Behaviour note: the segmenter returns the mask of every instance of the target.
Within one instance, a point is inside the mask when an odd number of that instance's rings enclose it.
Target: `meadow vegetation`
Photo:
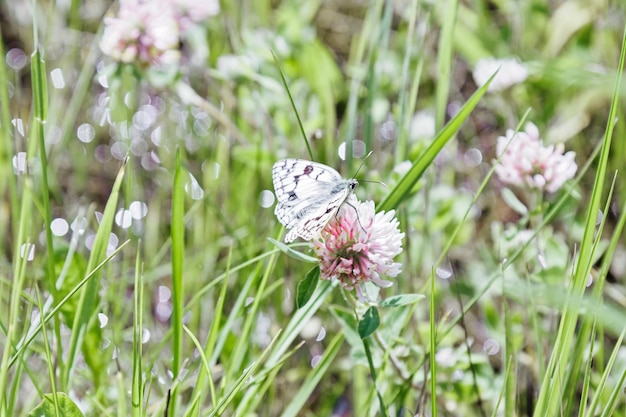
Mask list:
[[[626,160],[623,69],[626,52],[626,4],[617,0],[296,1],[88,0],[67,2],[7,1],[0,3],[0,203],[0,417],[20,415],[47,416],[626,416],[625,259],[626,184],[621,171]],[[359,182],[353,196],[324,219],[322,231],[310,240],[283,241],[292,205],[273,213],[282,188],[297,183],[289,163],[285,157],[318,161]],[[327,197],[300,186],[309,203],[330,204]]]

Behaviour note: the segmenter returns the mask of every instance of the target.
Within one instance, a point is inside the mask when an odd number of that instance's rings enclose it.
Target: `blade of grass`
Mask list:
[[[305,404],[309,399],[314,390],[318,385],[323,376],[327,373],[330,366],[337,356],[343,343],[343,334],[338,332],[325,349],[323,357],[319,361],[303,380],[302,385],[282,413],[280,417],[294,417],[298,416]]]
[[[398,134],[397,145],[395,155],[395,163],[396,165],[405,160],[408,152],[408,141],[411,125],[415,111],[419,88],[419,84],[421,77],[424,61],[423,46],[419,46],[418,61],[411,79],[409,77],[409,66],[415,41],[418,37],[414,34],[418,23],[418,0],[412,0],[410,8],[408,21],[409,23],[403,60],[401,82],[402,87],[400,91],[409,93],[399,94],[399,105],[400,109],[399,124],[402,127]]]
[[[20,295],[24,286],[28,254],[30,250],[29,236],[31,235],[33,199],[32,198],[32,182],[28,176],[25,176],[21,200],[21,209],[19,215],[19,224],[13,250],[13,270],[11,284],[11,294],[9,300],[8,315],[6,334],[0,369],[0,397],[4,399],[8,384],[9,375],[9,371],[13,363],[10,356],[14,342],[17,338],[18,322],[20,316],[21,302]],[[3,400],[0,404],[0,413],[4,414],[6,405]],[[12,358],[20,357],[22,353],[19,348]],[[20,252],[24,250],[24,255]]]
[[[457,113],[439,133],[427,149],[420,155],[406,174],[391,191],[385,200],[380,204],[379,209],[386,211],[397,208],[401,202],[411,194],[411,191],[426,169],[445,145],[455,134],[485,93],[491,81],[495,75],[494,73],[487,83],[477,90]]]
[[[276,342],[281,337],[281,332],[279,331],[267,347],[263,352],[260,357],[252,362],[235,382],[230,390],[227,392],[213,409],[209,415],[210,417],[218,415],[222,415],[228,405],[233,401],[235,397],[242,389],[248,380],[260,366],[268,356]]]
[[[94,275],[93,279],[86,282],[85,288],[81,290],[80,297],[76,309],[76,314],[74,320],[66,363],[67,367],[62,378],[61,386],[66,390],[70,382],[77,355],[77,352],[81,344],[89,322],[94,312],[97,305],[98,294],[100,279],[100,275]],[[106,258],[106,252],[112,228],[120,190],[125,171],[126,162],[124,162],[118,173],[104,211],[100,224],[96,233],[87,266],[86,270],[89,276],[100,262]]]
[[[184,217],[185,208],[184,205],[185,189],[185,182],[183,178],[181,156],[181,150],[177,147],[176,154],[176,163],[173,183],[172,200],[171,236],[172,246],[171,250],[172,268],[172,313],[171,326],[173,334],[172,341],[172,372],[176,379],[179,375],[183,358],[183,307],[184,293],[183,270],[185,238]],[[178,393],[176,387],[171,394],[171,401],[168,412],[172,415],[177,415]]]
[[[294,100],[292,95],[287,81],[277,56],[272,49],[272,55],[276,64],[278,70],[284,87],[288,95],[291,104],[297,119],[298,124],[310,158],[311,160],[315,160],[313,152],[308,140],[308,138]]]
[[[213,317],[210,328],[204,348],[200,351],[206,358],[212,358],[215,351],[217,339],[221,323],[228,284],[228,279],[232,258],[232,247],[230,247],[226,267],[226,277],[223,281],[219,297],[213,312]],[[217,402],[217,395],[214,384],[211,370],[214,363],[208,360],[206,367],[200,369],[195,389],[193,394],[195,404],[201,404],[206,394],[208,383],[211,404],[215,405]],[[200,411],[200,407],[195,405],[189,409],[187,415],[199,415]]]
[[[441,2],[438,5],[442,10],[440,14],[442,20],[442,34],[439,43],[437,65],[439,77],[437,78],[436,89],[435,129],[439,131],[444,123],[447,106],[450,87],[450,76],[452,63],[454,32],[458,7],[458,0],[448,0]]]
[[[141,261],[141,251],[137,251],[135,262],[134,291],[134,295],[133,300],[134,304],[133,325],[133,351],[132,360],[133,364],[132,373],[131,391],[132,401],[132,417],[140,417],[144,415],[143,392],[144,384],[142,370],[143,324],[144,298],[143,264]],[[139,241],[137,246],[141,248],[141,242]]]
[[[59,410],[59,403],[57,393],[55,378],[55,372],[53,366],[53,359],[51,353],[50,345],[46,330],[43,324],[43,316],[41,313],[39,317],[42,330],[43,342],[47,364],[48,375],[50,384],[55,413],[55,417],[60,417]],[[43,312],[43,305],[38,287],[35,287],[35,289],[39,311],[39,312]]]
[[[573,295],[581,294],[586,286],[587,278],[592,264],[595,229],[597,215],[601,200],[606,173],[616,114],[618,108],[621,77],[618,75],[615,86],[609,114],[599,162],[586,217],[585,228],[575,269],[571,291]],[[542,384],[534,414],[535,416],[552,415],[556,413],[562,400],[560,393],[553,389],[552,381],[562,381],[570,361],[571,352],[570,348],[578,317],[577,310],[565,307],[559,326],[559,331],[549,363],[547,372]],[[618,74],[623,74],[624,64],[626,56],[626,26],[622,39],[622,47],[618,69]]]
[[[45,315],[44,324],[48,323],[59,311],[82,287],[99,273],[101,269],[111,261],[130,241],[128,240],[123,243],[113,252],[90,272],[56,305]],[[37,324],[25,337],[21,339],[14,354],[9,361],[7,369],[14,365],[15,361],[18,360],[25,350],[39,333],[41,330],[41,324]]]
[[[429,323],[429,342],[430,374],[431,407],[431,417],[437,417],[437,378],[436,347],[437,337],[435,317],[436,312],[435,307],[435,270],[433,267],[430,277],[430,290]]]

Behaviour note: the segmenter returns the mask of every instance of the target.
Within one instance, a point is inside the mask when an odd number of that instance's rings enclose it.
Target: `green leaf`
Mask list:
[[[298,283],[297,287],[296,304],[298,309],[306,305],[312,296],[316,288],[320,278],[320,270],[319,266],[314,266],[307,274],[303,280]]]
[[[424,294],[402,294],[390,297],[382,301],[379,305],[381,307],[397,307],[401,306],[415,303],[425,298]]]
[[[459,111],[438,134],[429,147],[421,154],[407,173],[398,183],[379,207],[379,210],[387,211],[398,207],[400,203],[411,195],[413,188],[425,171],[448,141],[452,138],[460,128],[462,123],[467,119],[482,97],[485,93],[493,77],[493,75],[484,86],[476,91]]]
[[[528,215],[528,209],[517,197],[509,188],[502,188],[501,193],[503,199],[509,207],[519,214],[522,215]]]
[[[359,334],[362,339],[369,337],[378,327],[380,323],[379,313],[376,307],[372,306],[366,312],[363,317],[359,322],[358,327]]]
[[[268,240],[283,252],[292,257],[298,260],[311,263],[317,263],[318,259],[307,255],[301,252],[296,251],[291,247],[283,243],[272,238],[268,238]]]
[[[84,416],[76,404],[64,393],[58,391],[56,395],[58,407],[58,414],[55,410],[55,404],[53,394],[45,394],[42,402],[29,413],[29,417],[57,417],[58,415],[66,417],[82,417]]]

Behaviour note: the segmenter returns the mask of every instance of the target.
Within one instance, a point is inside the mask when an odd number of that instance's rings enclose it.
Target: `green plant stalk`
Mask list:
[[[587,211],[585,229],[578,259],[575,269],[571,291],[574,296],[581,294],[584,290],[591,265],[591,260],[593,256],[593,244],[597,214],[600,204],[606,172],[613,130],[618,106],[621,77],[617,78],[608,118],[606,130],[589,206]],[[565,306],[559,328],[558,336],[550,360],[547,372],[540,391],[534,416],[552,415],[557,412],[561,398],[554,389],[553,381],[562,381],[568,366],[571,352],[569,348],[572,340],[578,316],[577,310]],[[618,74],[622,74],[626,55],[626,29],[622,41]]]
[[[352,144],[356,134],[356,130],[359,93],[362,84],[366,76],[359,67],[363,61],[367,47],[367,40],[371,40],[370,36],[374,36],[376,26],[381,19],[380,18],[384,4],[384,0],[376,0],[373,6],[368,9],[355,51],[351,56],[350,66],[352,70],[345,124],[346,128],[344,136],[346,147],[346,151],[345,158],[348,171],[351,172],[352,160]],[[370,49],[367,61],[370,62],[372,51]]]
[[[408,28],[406,44],[403,60],[401,80],[401,93],[399,96],[399,122],[400,130],[398,134],[395,156],[395,164],[397,165],[405,159],[408,152],[408,140],[410,133],[410,128],[415,108],[419,87],[419,82],[424,63],[423,54],[423,48],[420,48],[420,52],[417,65],[410,81],[409,76],[409,67],[411,55],[414,46],[415,34],[415,30],[417,23],[418,0],[412,0],[408,19],[409,23]]]
[[[512,360],[510,357],[507,362],[507,365],[504,377],[504,384],[500,392],[500,394],[496,403],[493,409],[492,416],[492,417],[496,417],[501,403],[506,391],[508,383],[508,379],[511,378],[511,364]]]
[[[626,328],[621,334],[617,340],[611,355],[608,360],[607,365],[600,379],[595,387],[595,393],[589,406],[588,411],[588,416],[592,417],[597,415],[596,411],[599,405],[603,392],[607,386],[607,382],[611,372],[616,363],[618,356],[622,350],[622,343],[626,334]],[[607,404],[603,404],[602,408],[604,414],[609,407]],[[622,375],[621,379],[623,379],[626,372],[626,370],[622,370]],[[619,387],[617,391],[621,391],[622,383],[616,386]]]
[[[340,331],[333,338],[325,348],[324,354],[320,361],[315,366],[306,376],[300,388],[284,410],[280,417],[297,417],[303,408],[322,378],[326,373],[338,354],[343,343],[344,337]]]
[[[172,195],[172,217],[171,221],[172,259],[172,308],[173,306],[171,325],[173,333],[172,340],[172,371],[175,379],[179,377],[183,358],[183,309],[184,291],[183,272],[185,237],[184,218],[184,200],[185,194],[184,187],[185,183],[182,171],[181,150],[177,147],[176,154],[176,164],[174,176]],[[176,389],[172,390],[170,406],[168,411],[173,415],[177,415],[178,393]]]
[[[55,380],[55,375],[49,341],[45,327],[43,324],[43,315],[40,314],[39,318],[42,330],[43,342],[47,364],[48,375],[50,384],[55,413],[55,417],[60,417],[59,411],[59,404]],[[44,311],[43,309],[43,305],[38,288],[35,287],[36,294],[38,307],[40,312]]]
[[[228,279],[230,272],[232,257],[232,247],[230,247],[225,274],[227,278],[223,280],[221,289],[217,304],[213,312],[214,316],[212,320],[211,325],[203,351],[206,358],[213,358],[213,355],[216,350],[216,344],[223,313],[226,296],[226,292],[228,285]],[[206,394],[206,387],[208,383],[211,402],[213,405],[217,403],[217,395],[214,384],[211,369],[214,364],[214,360],[209,360],[207,368],[200,368],[198,377],[194,394],[198,398],[197,403],[201,404]],[[198,416],[200,412],[200,406],[193,406],[186,415],[191,415]]]
[[[615,384],[613,389],[608,400],[603,405],[603,409],[602,413],[600,417],[609,417],[615,415],[614,411],[619,401],[623,396],[623,388],[626,381],[626,369],[624,369],[619,379]],[[616,345],[615,350],[618,350],[618,345]],[[621,336],[623,341],[623,333]]]
[[[137,250],[135,261],[135,266],[133,307],[133,353],[132,358],[133,366],[132,370],[131,397],[132,417],[141,417],[144,415],[143,394],[144,383],[142,373],[143,365],[142,367],[143,325],[144,298],[143,287],[143,264],[141,261],[141,251]],[[141,247],[140,240],[137,247]]]
[[[72,328],[71,336],[67,358],[67,367],[61,381],[61,386],[63,390],[67,390],[75,363],[77,352],[81,345],[89,323],[97,303],[100,274],[94,274],[94,279],[86,281],[85,287],[81,291]],[[110,195],[104,210],[102,218],[94,240],[91,252],[86,268],[87,276],[91,276],[96,269],[97,265],[106,258],[106,251],[112,227],[126,164],[124,162],[117,176]]]
[[[509,368],[508,372],[513,375],[517,375],[517,358],[514,343],[514,333],[512,320],[507,299],[503,296],[503,305],[505,332],[505,342],[504,357],[508,363]],[[517,389],[516,378],[509,378],[506,379],[504,391],[504,400],[505,410],[504,415],[507,417],[515,417],[516,395]],[[502,280],[503,292],[504,294],[504,275],[502,275]]]
[[[593,366],[593,354],[595,343],[595,330],[596,322],[593,322],[593,327],[591,333],[590,342],[588,352],[588,358],[587,358],[581,395],[580,396],[581,400],[580,403],[578,416],[583,417],[587,408],[587,404],[590,386],[591,378],[591,373]]]
[[[45,64],[40,54],[39,49],[33,53],[31,60],[31,80],[33,88],[34,115],[33,120],[33,135],[38,140],[39,148],[39,156],[41,164],[41,172],[42,176],[41,193],[43,207],[42,214],[46,239],[47,255],[47,271],[48,281],[47,286],[53,294],[56,292],[55,279],[55,253],[52,236],[51,223],[50,194],[48,176],[48,164],[44,134],[44,128],[47,118],[47,98],[46,71]]]
[[[99,264],[90,272],[55,306],[45,315],[44,324],[48,323],[59,311],[68,300],[73,296],[91,279],[116,255],[127,245],[129,241],[125,241],[108,257]],[[42,329],[42,325],[38,324],[34,329],[28,332],[28,334],[21,339],[17,346],[16,351],[9,361],[7,368],[3,367],[0,370],[0,375],[3,370],[12,367],[15,363],[23,354],[25,350],[39,333]]]
[[[454,32],[458,7],[458,0],[446,0],[444,7],[441,3],[437,6],[446,8],[444,13],[443,11],[442,33],[439,44],[437,66],[439,75],[436,86],[436,93],[435,128],[438,132],[444,124],[450,87],[450,76],[452,63]]]
[[[311,160],[315,160],[315,158],[300,116],[284,73],[280,64],[280,62],[274,52],[272,50],[272,55],[276,64],[276,66],[279,72],[283,85],[284,86],[297,119],[298,124],[310,158]]]
[[[300,309],[296,311],[276,342],[276,346],[272,351],[267,360],[264,366],[264,371],[273,369],[279,365],[284,359],[285,354],[304,326],[313,315],[317,312],[331,292],[334,284],[329,281],[323,280],[318,286],[314,294],[308,303]],[[237,409],[237,415],[246,415],[251,410],[255,409],[262,399],[266,389],[271,385],[266,383],[264,386],[260,386],[253,387],[247,390]]]
[[[574,398],[574,393],[577,388],[580,373],[583,360],[583,355],[591,336],[591,329],[590,324],[593,324],[595,329],[595,324],[597,317],[597,313],[592,317],[584,316],[581,320],[582,322],[576,336],[574,347],[574,352],[567,371],[566,382],[563,399]],[[597,253],[597,248],[601,241],[602,234],[606,221],[606,216],[604,216],[596,229],[596,234],[598,238],[594,240],[592,253]],[[608,214],[610,206],[615,188],[615,182],[617,177],[615,174],[606,201],[603,212]],[[598,304],[602,303],[601,297],[604,279],[594,288],[593,297]],[[572,415],[573,401],[566,402],[566,412]],[[612,259],[612,255],[608,250],[605,254],[605,259]],[[604,271],[604,278],[608,270]],[[572,395],[569,397],[565,396],[568,394]]]
[[[19,199],[17,187],[17,178],[13,172],[11,159],[15,152],[13,144],[13,141],[9,103],[10,103],[8,90],[10,83],[7,76],[6,60],[0,61],[0,195],[5,195],[5,190],[8,185],[9,193],[10,212],[16,216],[19,212]],[[18,236],[18,231],[19,219],[15,217],[11,223],[13,236]],[[4,40],[0,37],[0,56],[5,57]],[[0,21],[0,35],[2,32],[2,25]],[[8,314],[3,315],[8,317]]]
[[[363,138],[367,151],[373,149],[374,123],[374,99],[380,95],[379,90],[379,85],[376,68],[376,63],[388,59],[385,55],[388,51],[393,13],[393,2],[385,2],[381,19],[378,23],[377,30],[373,32],[370,38],[368,68],[365,78],[367,89],[365,104],[362,110],[364,114],[363,131]],[[345,152],[346,150],[346,160],[350,154],[350,161],[353,156],[353,147],[355,136],[347,137]],[[351,166],[349,162],[348,167]]]
[[[21,209],[19,217],[19,223],[16,241],[13,251],[13,275],[9,308],[8,324],[0,369],[0,417],[7,417],[7,402],[6,392],[8,384],[9,375],[9,371],[13,364],[10,357],[14,341],[17,337],[16,333],[18,329],[18,320],[20,316],[20,295],[24,286],[28,252],[30,249],[29,237],[31,233],[31,226],[32,210],[33,204],[32,197],[32,183],[29,177],[25,175],[21,201]],[[21,248],[24,243],[25,256],[21,256]],[[14,355],[15,358],[21,355],[20,349]]]
[[[209,416],[210,417],[222,415],[228,405],[232,402],[235,397],[243,388],[246,384],[246,382],[254,373],[268,356],[273,347],[281,335],[280,331],[272,340],[265,350],[262,353],[258,359],[252,362],[235,382],[232,387],[221,399],[215,406]]]
[[[362,340],[365,354],[367,358],[368,363],[372,380],[372,388],[374,392],[375,392],[379,402],[380,414],[384,417],[388,417],[387,411],[387,407],[381,394],[377,386],[377,376],[376,369],[374,365],[370,347],[370,343],[368,338],[363,338]]]
[[[429,342],[430,376],[431,404],[431,417],[437,417],[437,393],[436,391],[437,385],[436,366],[437,368],[436,357],[436,349],[437,335],[435,319],[436,310],[435,309],[435,270],[433,267],[430,277],[431,284],[430,289],[429,326]]]
[[[601,146],[597,146],[594,150],[579,173],[564,193],[560,196],[546,215],[544,216],[542,224],[535,230],[529,239],[525,242],[509,257],[503,261],[502,271],[504,271],[513,264],[516,259],[521,255],[530,243],[535,239],[539,232],[544,227],[554,218],[561,208],[569,198],[577,184],[580,182],[584,174],[595,160],[602,148]],[[469,311],[496,281],[500,276],[500,270],[491,275],[488,279],[484,287],[465,305],[464,312]],[[451,321],[449,326],[439,333],[442,339],[454,328],[462,317],[460,313],[456,318]]]
[[[431,164],[434,159],[444,146],[455,134],[486,92],[489,85],[495,74],[480,88],[473,94],[459,111],[437,135],[428,148],[420,155],[406,174],[405,174],[391,191],[387,197],[379,206],[379,210],[387,211],[393,209],[397,209],[400,203],[411,195],[411,191],[424,172]]]

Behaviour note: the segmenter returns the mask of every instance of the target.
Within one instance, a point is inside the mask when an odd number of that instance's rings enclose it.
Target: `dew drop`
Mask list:
[[[28,57],[26,55],[24,51],[18,48],[12,48],[7,52],[6,57],[6,62],[9,67],[16,71],[21,69],[26,65],[28,61]]]
[[[364,142],[360,140],[354,140],[352,143],[352,152],[353,158],[361,158],[365,155],[366,151],[366,146]],[[347,143],[343,142],[338,149],[338,154],[341,159],[344,160],[346,159]]]
[[[145,202],[137,201],[132,201],[129,206],[129,210],[133,218],[138,220],[143,218],[147,215],[148,211],[148,207],[146,203]]]
[[[164,286],[159,286],[157,293],[158,298],[158,302],[165,302],[171,299],[171,291],[168,287]]]
[[[452,272],[449,270],[439,267],[437,268],[436,269],[436,273],[439,278],[444,279],[448,279],[452,276]]]
[[[57,89],[63,89],[66,85],[62,71],[60,68],[56,68],[51,71],[50,75],[53,87]]]
[[[26,152],[18,152],[17,155],[13,156],[12,162],[13,166],[14,174],[16,175],[20,175],[26,173],[27,169],[27,163],[26,156],[27,156]]]
[[[56,218],[50,223],[50,228],[52,232],[55,236],[60,236],[58,237],[64,236],[68,233],[69,229],[69,225],[67,221],[65,219],[61,218]]]
[[[319,342],[325,339],[326,335],[326,331],[324,327],[322,326],[320,329],[320,331],[316,339],[317,342]]]
[[[98,317],[100,328],[104,328],[108,323],[108,318],[109,317],[102,313],[98,313]]]
[[[273,193],[269,190],[262,190],[259,196],[259,203],[261,207],[266,208],[270,207],[274,204],[275,198]]]
[[[115,223],[120,227],[124,229],[126,229],[130,227],[132,223],[132,217],[133,219],[132,213],[128,210],[123,209],[119,209],[116,214],[115,217]]]
[[[80,141],[84,143],[88,143],[92,142],[95,137],[95,130],[93,126],[87,123],[82,123],[77,129],[77,135]]]
[[[498,342],[494,339],[490,338],[483,343],[483,350],[489,355],[493,355],[497,354],[500,350],[500,346]]]
[[[194,200],[201,200],[204,196],[204,192],[195,177],[190,173],[189,176],[190,180],[185,186],[185,190],[190,196]]]
[[[34,259],[35,249],[34,245],[29,243],[25,243],[21,245],[20,250],[20,254],[23,259],[25,258],[27,261],[31,261]]]
[[[322,358],[322,355],[315,355],[311,360],[311,367],[314,368],[318,365]]]
[[[24,136],[24,125],[23,120],[19,118],[16,118],[11,120],[11,122],[14,127],[21,136]]]
[[[475,167],[479,166],[482,162],[483,156],[480,150],[476,148],[471,148],[465,152],[464,157],[465,164],[469,167]]]
[[[124,160],[128,152],[128,147],[124,142],[120,141],[116,141],[110,148],[111,154],[115,159],[120,160]]]

